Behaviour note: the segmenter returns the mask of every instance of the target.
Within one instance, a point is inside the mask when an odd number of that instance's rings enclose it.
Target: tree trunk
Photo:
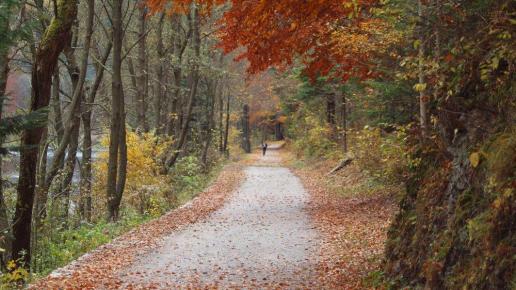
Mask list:
[[[347,105],[346,94],[342,92],[341,112],[341,127],[342,125],[341,132],[341,141],[343,148],[344,152],[348,153],[347,138]]]
[[[243,107],[242,124],[242,149],[247,153],[251,153],[250,137],[249,118],[249,107],[246,103]]]
[[[199,18],[197,4],[193,2],[192,7],[192,38],[194,53],[195,60],[193,64],[192,70],[191,83],[186,113],[184,123],[182,127],[180,137],[178,141],[175,149],[170,158],[166,162],[166,168],[170,168],[174,165],[182,150],[185,142],[189,127],[189,123],[192,113],[194,103],[197,92],[199,77],[199,66],[198,62],[200,61],[200,35]]]
[[[71,36],[70,32],[77,14],[77,0],[63,0],[57,2],[56,13],[39,44],[35,57],[35,62],[32,69],[32,95],[30,109],[33,112],[48,106],[50,98],[52,79],[59,55],[65,46],[70,40]],[[38,157],[38,149],[46,124],[33,128],[24,130],[22,134],[20,154],[20,171],[17,189],[17,200],[13,223],[13,240],[12,247],[14,260],[19,260],[26,266],[30,265],[31,255],[30,245],[32,213],[36,179],[36,168]]]
[[[180,86],[181,88],[182,76],[182,66],[183,55],[189,39],[192,29],[191,26],[184,40],[175,35],[172,41],[174,54],[177,59],[177,63],[173,66],[174,85],[172,99],[169,103],[166,130],[167,135],[176,137],[180,134],[183,123],[182,122],[183,117],[181,108],[182,104]],[[180,16],[174,14],[173,21],[174,30],[179,31],[181,26],[180,21],[181,21]]]
[[[219,114],[218,118],[219,136],[219,152],[222,153],[224,152],[224,102],[224,92],[221,88],[221,90],[218,101],[219,101]]]
[[[47,167],[48,151],[49,144],[48,139],[48,128],[45,128],[39,147],[39,158],[37,166],[37,184],[35,192],[35,202],[33,210],[34,220],[32,225],[31,240],[31,249],[36,252],[38,244],[38,232],[42,227],[44,218],[46,217],[47,212],[47,208],[48,194],[42,191],[43,186],[45,182],[46,171]],[[37,268],[37,263],[32,263],[31,267]]]
[[[181,92],[180,88],[182,79],[182,70],[180,67],[176,67],[173,72],[174,76],[174,86],[172,98],[171,103],[170,101],[168,112],[169,112],[167,124],[167,135],[171,136],[173,135],[177,137],[178,133],[181,131],[182,125],[180,118],[182,118],[182,112],[180,112],[180,108],[182,104],[181,99],[180,101],[181,96]]]
[[[43,135],[40,145],[40,150],[39,148],[40,156],[38,161],[37,172],[37,187],[35,195],[35,203],[33,211],[36,229],[40,228],[42,224],[43,219],[45,218],[47,213],[46,208],[48,197],[48,192],[45,192],[42,190],[44,186],[46,174],[48,154],[48,129],[46,129]]]
[[[424,45],[423,24],[424,20],[423,15],[423,7],[422,0],[418,0],[418,7],[419,29],[419,34],[418,59],[418,80],[421,87],[419,90],[420,120],[421,131],[423,138],[427,136],[428,125],[427,106],[428,98],[425,94],[426,90],[424,88],[425,81],[424,72]]]
[[[0,229],[3,233],[7,233],[1,235],[2,239],[0,241],[0,248],[6,249],[6,252],[0,256],[0,266],[4,266],[6,263],[8,258],[10,245],[9,233],[9,225],[7,213],[7,207],[5,203],[5,199],[3,193],[2,157],[0,153]],[[2,121],[4,100],[6,91],[7,80],[9,72],[9,48],[0,49],[0,122]],[[0,31],[9,31],[9,16],[4,18],[0,18]],[[4,136],[0,136],[0,148],[3,146]]]
[[[228,142],[229,132],[230,114],[230,95],[229,92],[227,96],[226,109],[226,116],[225,123],[224,138],[223,151],[224,151],[226,155],[228,151]]]
[[[72,137],[75,131],[80,127],[81,113],[81,105],[84,85],[86,77],[90,47],[93,31],[94,9],[94,0],[88,0],[88,6],[87,29],[84,41],[84,49],[82,53],[80,66],[76,63],[72,47],[65,50],[66,57],[69,64],[70,77],[71,77],[73,85],[73,95],[69,113],[67,117],[62,139],[54,153],[54,157],[47,175],[43,190],[46,194],[52,184],[53,180],[61,167],[61,160],[64,158],[66,149],[67,149],[72,141]],[[74,151],[69,149],[69,153]]]
[[[109,42],[102,56],[98,55],[95,57],[100,60],[100,64],[96,63],[95,67],[97,74],[84,104],[82,117],[83,129],[83,154],[81,174],[80,192],[81,198],[81,215],[89,222],[91,221],[92,205],[92,199],[91,195],[92,185],[92,148],[91,125],[93,104],[104,75],[105,65],[111,52],[112,46],[112,42]]]
[[[125,115],[125,111],[122,107],[121,117],[123,122],[120,128],[119,136],[120,140],[118,167],[117,185],[116,189],[117,195],[117,201],[119,207],[122,197],[125,186],[126,181],[127,169],[127,149],[126,136]]]
[[[59,64],[57,64],[53,79],[52,94],[52,99],[51,99],[54,116],[54,129],[57,135],[58,145],[62,141],[63,137],[63,127],[62,112],[60,98],[60,79]]]
[[[183,39],[178,36],[173,36],[172,43],[173,41],[173,49],[175,57],[177,61],[173,68],[174,82],[172,101],[169,103],[167,123],[167,134],[170,136],[174,135],[177,138],[182,130],[184,117],[182,108],[184,102],[182,93],[180,89],[183,76],[182,73],[182,64],[183,56],[189,41],[192,35],[193,26],[191,24],[191,13],[187,14],[189,25],[188,31]],[[184,30],[181,24],[181,17],[176,13],[172,19],[174,30],[177,31]]]
[[[212,135],[214,119],[215,103],[218,92],[220,85],[215,84],[214,86],[208,86],[208,88],[213,87],[211,94],[208,91],[208,95],[212,97],[209,100],[207,119],[206,131],[201,158],[201,162],[205,170],[208,168],[208,157],[207,159],[210,144],[211,144]]]
[[[76,158],[78,147],[79,140],[80,122],[74,122],[74,125],[66,158],[64,169],[64,176],[61,182],[60,188],[59,192],[61,193],[61,199],[63,202],[63,216],[64,224],[67,224],[69,213],[70,197],[70,193],[75,167],[77,161]]]
[[[163,96],[163,87],[165,82],[164,77],[164,66],[163,62],[165,61],[164,47],[163,40],[163,30],[165,15],[165,13],[162,13],[159,20],[157,32],[157,46],[156,50],[158,58],[158,63],[156,69],[156,77],[157,79],[155,83],[154,112],[155,116],[154,127],[156,131],[156,134],[163,132],[161,125],[161,119],[162,109],[161,111]]]
[[[274,131],[275,129],[275,137],[276,141],[279,141],[284,139],[282,123],[280,122],[281,114],[280,112],[277,112],[275,116],[275,126]]]
[[[144,3],[140,3],[138,23],[138,71],[137,76],[138,90],[136,107],[137,113],[137,127],[138,131],[148,132],[149,129],[146,117],[148,93],[148,84],[147,61],[147,53],[146,43],[147,39],[146,34],[147,19],[146,21],[147,13],[147,8]]]
[[[136,72],[132,57],[129,56],[125,59],[127,59],[127,67],[129,72],[130,78],[130,82],[132,86],[132,90],[133,92],[131,95],[132,99],[131,100],[131,104],[138,106],[139,95],[141,94],[141,91],[139,87],[139,82],[138,77],[136,74]],[[124,53],[127,54],[129,53],[129,48],[127,45],[127,40],[125,37],[123,41],[125,49]],[[138,128],[139,125],[138,120],[138,116],[135,124],[134,127]]]
[[[333,94],[328,94],[326,100],[326,107],[327,123],[331,125],[335,125],[335,111],[336,113],[335,106],[336,108],[335,99],[335,95]]]
[[[108,221],[114,221],[118,220],[119,214],[119,209],[123,187],[119,188],[121,181],[116,179],[120,176],[124,176],[118,171],[123,169],[119,165],[122,156],[124,155],[125,139],[125,126],[124,99],[121,70],[122,58],[123,29],[122,10],[122,4],[123,0],[113,0],[112,9],[112,20],[113,24],[112,37],[113,48],[112,65],[113,70],[112,79],[111,119],[110,131],[109,154],[106,191],[107,195],[107,199]]]
[[[84,101],[84,109],[82,116],[83,131],[82,158],[81,170],[80,191],[80,206],[79,204],[81,218],[89,222],[91,221],[91,206],[92,174],[92,138],[91,133],[92,127],[91,123],[92,115],[92,107],[88,103],[89,98]]]

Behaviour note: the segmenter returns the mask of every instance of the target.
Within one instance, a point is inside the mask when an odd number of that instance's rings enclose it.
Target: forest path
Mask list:
[[[314,288],[311,283],[316,280],[317,250],[319,246],[319,237],[305,209],[309,200],[309,194],[303,187],[299,179],[288,169],[280,165],[279,149],[272,144],[266,156],[262,156],[253,164],[245,168],[245,180],[223,207],[213,213],[206,219],[179,229],[166,237],[158,248],[138,258],[133,265],[120,274],[123,288],[135,289],[152,288],[162,289],[181,288],[252,288]]]

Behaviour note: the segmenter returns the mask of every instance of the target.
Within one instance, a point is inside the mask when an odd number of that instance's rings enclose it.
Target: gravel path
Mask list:
[[[286,168],[278,166],[279,159],[276,150],[270,150],[266,156],[260,158],[256,164],[245,169],[246,179],[224,206],[202,222],[190,225],[179,230],[164,239],[160,247],[137,260],[130,268],[120,275],[125,288],[143,288],[154,287],[163,289],[178,288],[244,288],[248,289],[263,288],[313,288],[312,281],[316,281],[315,267],[318,261],[315,254],[319,246],[317,233],[304,210],[309,197],[297,177]]]

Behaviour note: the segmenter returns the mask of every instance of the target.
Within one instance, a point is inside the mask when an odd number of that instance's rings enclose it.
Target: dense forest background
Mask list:
[[[0,208],[2,278],[6,284],[46,274],[125,231],[182,204],[207,185],[223,164],[267,140],[287,138],[288,147],[305,161],[326,160],[343,165],[350,161],[370,177],[371,187],[382,188],[400,207],[390,226],[381,269],[371,275],[372,287],[407,287],[487,289],[515,288],[516,228],[515,224],[516,104],[514,85],[515,55],[515,3],[495,0],[286,1],[91,0],[27,1],[0,0],[0,141],[1,145]]]

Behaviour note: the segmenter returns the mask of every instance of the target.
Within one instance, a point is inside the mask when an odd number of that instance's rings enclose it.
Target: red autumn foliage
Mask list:
[[[231,0],[231,5],[220,20],[221,28],[219,35],[221,41],[219,45],[227,53],[242,47],[247,49],[235,59],[247,59],[249,63],[248,73],[253,74],[263,71],[271,67],[283,68],[292,64],[298,56],[305,64],[307,74],[313,78],[319,75],[330,75],[346,79],[352,76],[365,77],[371,73],[367,62],[368,54],[353,52],[336,48],[337,41],[333,35],[344,27],[352,27],[365,20],[363,16],[372,6],[376,4],[378,0],[360,0],[356,1],[348,0],[319,0],[315,1],[297,0],[268,1],[256,0]],[[170,9],[170,0],[148,0],[148,5],[154,10]],[[215,4],[222,4],[220,0],[200,0],[196,2],[209,7]],[[191,0],[173,1],[178,6],[190,4]]]

